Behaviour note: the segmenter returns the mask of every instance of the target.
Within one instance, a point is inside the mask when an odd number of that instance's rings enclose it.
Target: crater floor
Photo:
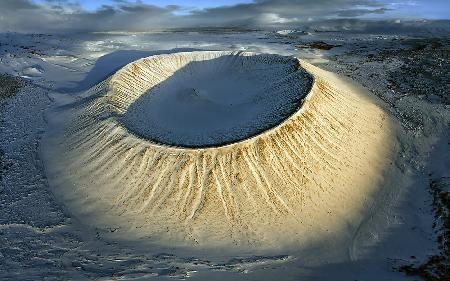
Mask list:
[[[203,60],[198,56],[183,66],[177,63],[178,56],[165,56],[160,60],[154,60],[146,64],[146,68],[161,67],[161,64],[169,68],[173,68],[174,73],[165,80],[151,87],[130,105],[120,119],[124,126],[137,135],[159,143],[184,147],[193,147],[216,146],[234,142],[248,138],[279,124],[300,107],[301,99],[305,97],[312,84],[312,78],[304,70],[298,67],[297,59],[272,55],[255,55],[250,57],[236,53],[229,53],[222,56]],[[167,76],[167,72],[161,71],[155,75]]]

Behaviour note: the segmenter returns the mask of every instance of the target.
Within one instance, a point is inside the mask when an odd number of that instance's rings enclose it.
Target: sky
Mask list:
[[[144,3],[151,4],[162,7],[169,5],[174,5],[183,6],[191,8],[207,8],[225,6],[230,6],[235,5],[241,3],[251,3],[253,0],[186,0],[174,0],[170,1],[164,0],[156,0],[152,1],[146,0],[148,1],[141,1]],[[116,1],[108,0],[100,0],[94,1],[90,0],[80,0],[79,3],[85,8],[91,10],[98,8],[103,5],[114,5]]]
[[[377,2],[384,4],[390,10],[387,16],[427,18],[430,19],[437,19],[450,18],[450,0],[381,0]],[[239,4],[251,3],[255,1],[252,0],[142,0],[141,3],[163,7],[173,5],[183,7],[187,10],[203,9],[227,6],[233,6]],[[72,1],[77,2],[86,10],[93,11],[104,5],[114,6],[121,1],[107,0],[97,0],[95,1],[89,0]],[[309,1],[297,1],[293,0],[288,1],[301,7],[302,2],[306,3]],[[38,2],[44,3],[49,1],[42,0],[37,1]],[[62,3],[67,1],[53,1],[57,3]],[[336,2],[334,1],[323,1],[325,6],[327,2]],[[136,1],[127,1],[131,3]]]
[[[390,23],[397,23],[422,19],[450,19],[450,0],[184,0],[102,0],[98,1],[76,0],[0,0],[0,31],[35,32],[78,32],[101,31],[146,31],[165,28],[198,27],[227,27],[272,28],[286,26],[309,26],[327,23],[332,27],[332,22],[340,24],[347,28],[365,28],[369,21],[374,21]]]

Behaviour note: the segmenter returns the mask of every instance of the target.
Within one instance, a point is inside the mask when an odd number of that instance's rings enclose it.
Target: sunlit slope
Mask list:
[[[223,245],[237,245],[275,247],[294,244],[299,245],[339,231],[361,220],[367,202],[378,189],[389,168],[393,144],[391,118],[361,89],[348,84],[331,74],[301,61],[298,66],[310,73],[314,79],[311,89],[298,110],[277,125],[249,138],[226,145],[203,148],[183,148],[156,143],[130,132],[120,119],[130,105],[151,87],[167,78],[170,72],[158,77],[146,75],[142,83],[137,83],[142,72],[152,72],[151,58],[130,64],[109,79],[91,89],[86,99],[71,106],[68,121],[54,125],[64,128],[47,146],[49,178],[56,194],[68,205],[69,210],[87,223],[105,227],[118,228],[129,237],[145,237],[165,243],[206,246]],[[198,52],[162,56],[177,68],[194,58],[198,59]],[[231,54],[224,52],[205,52],[200,54],[205,59]],[[160,56],[154,63],[160,63]]]

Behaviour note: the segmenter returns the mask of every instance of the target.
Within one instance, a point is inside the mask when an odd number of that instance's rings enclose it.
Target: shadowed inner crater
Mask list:
[[[232,55],[225,55],[213,59],[198,61],[193,61],[178,69],[165,80],[147,91],[131,104],[120,119],[123,125],[135,134],[158,143],[183,147],[207,147],[224,145],[248,138],[264,131],[278,124],[299,109],[302,100],[310,90],[313,79],[303,69],[299,68],[297,59],[273,55],[254,55],[250,56]]]

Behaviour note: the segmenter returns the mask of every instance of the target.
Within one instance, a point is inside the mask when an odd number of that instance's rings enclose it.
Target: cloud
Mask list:
[[[352,9],[344,10],[337,12],[337,15],[341,17],[356,17],[371,14],[383,14],[390,10],[391,9],[384,8],[381,8],[377,9]]]
[[[346,18],[348,19],[339,19],[323,20],[310,23],[304,28],[309,31],[328,31],[345,32],[350,31],[353,33],[369,33],[392,34],[409,34],[413,35],[424,34],[428,35],[432,33],[436,35],[441,34],[445,34],[447,37],[450,33],[450,20],[400,20],[396,19],[378,20],[370,20],[352,19]]]
[[[32,2],[25,0],[4,0],[0,1],[2,9],[5,11],[18,10],[28,10],[39,9],[40,7],[39,5],[35,4]]]
[[[383,14],[389,10],[384,3],[377,0],[335,0],[331,1],[327,0],[257,0],[252,3],[206,9],[192,12],[192,23],[199,25],[203,24],[218,25],[230,25],[234,24],[250,26],[271,26],[279,24],[294,23],[302,23],[308,21],[309,18],[320,19],[329,19],[341,17],[357,17],[372,14]],[[280,20],[273,20],[278,17]]]
[[[37,4],[29,0],[0,0],[0,31],[33,32],[74,32],[97,31],[126,30],[141,31],[166,26],[175,16],[171,13],[178,8],[175,6],[159,7],[138,2],[131,3],[124,1],[116,1],[116,5],[112,6],[105,5],[93,12],[84,10],[77,3],[66,1],[47,1],[43,4]]]
[[[216,26],[220,27],[235,26],[257,28],[266,28],[282,26],[304,26],[319,22],[327,22],[341,18],[364,18],[369,15],[382,17],[386,17],[395,5],[390,5],[384,0],[320,0],[256,0],[250,3],[204,9],[192,9],[175,5],[170,5],[163,7],[147,4],[142,1],[114,0],[111,5],[104,5],[93,11],[84,10],[75,0],[45,0],[38,3],[31,0],[0,0],[0,32],[10,31],[23,32],[80,32],[103,31],[146,31],[154,29],[168,28]]]

